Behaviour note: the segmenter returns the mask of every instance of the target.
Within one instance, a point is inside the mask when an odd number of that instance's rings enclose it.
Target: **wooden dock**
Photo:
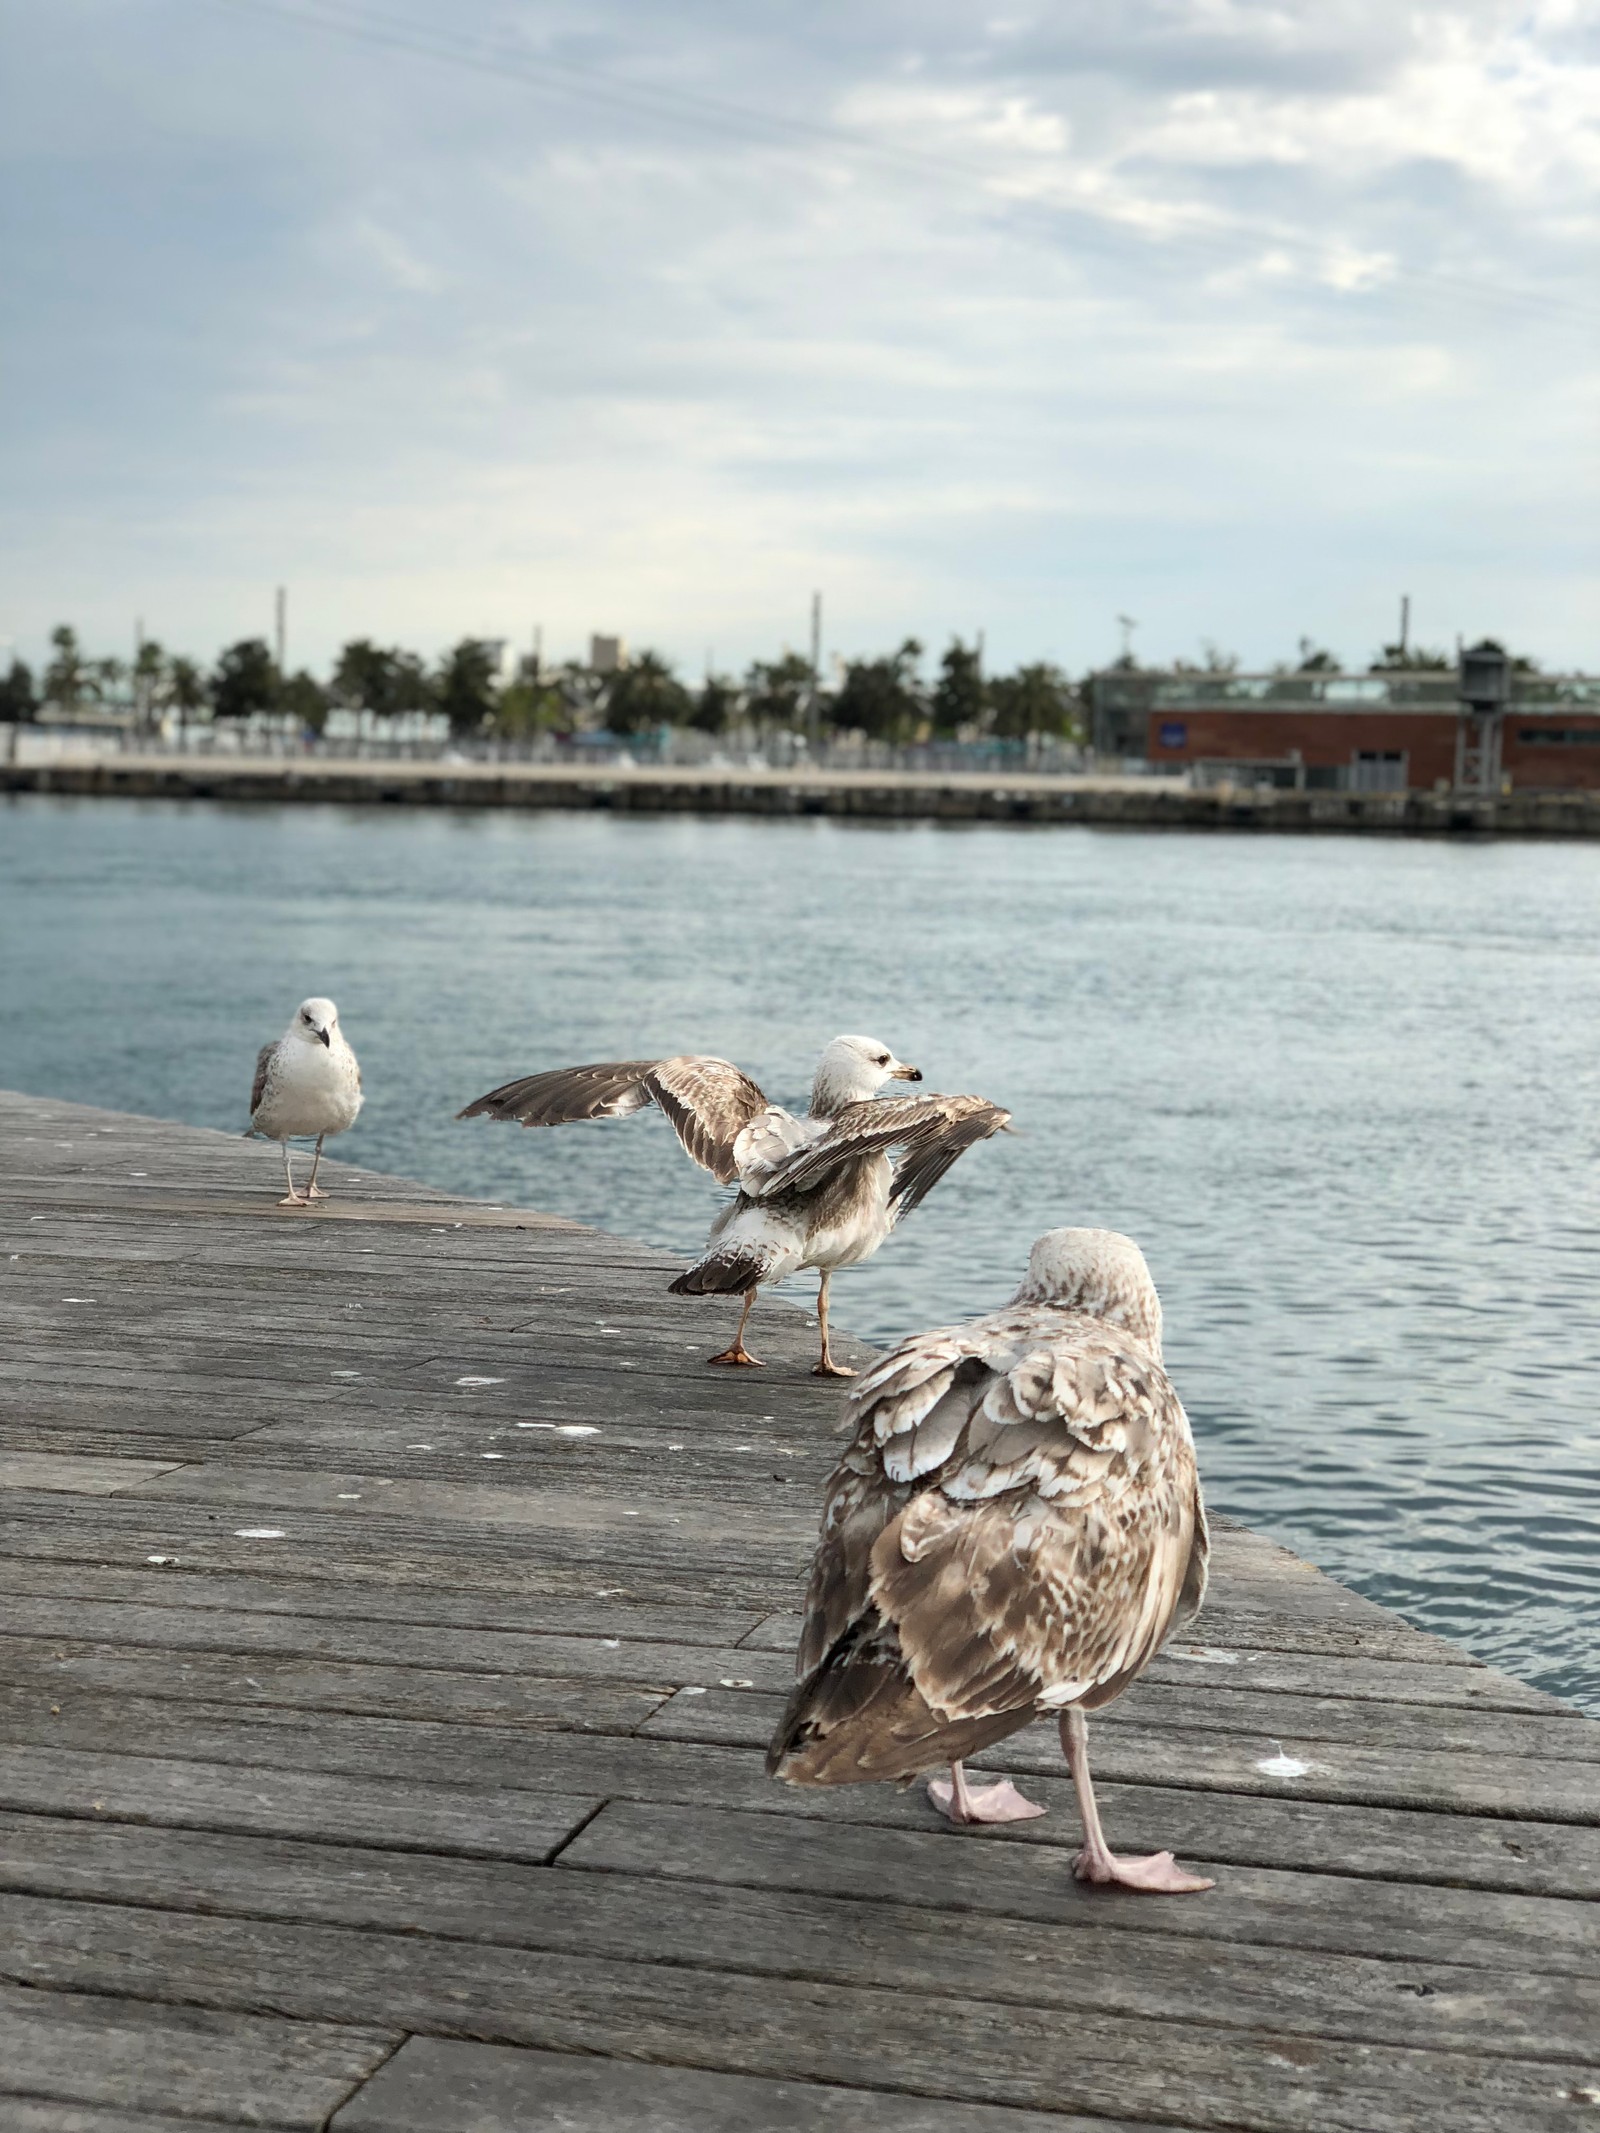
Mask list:
[[[1045,1820],[980,1834],[949,1829],[914,1791],[789,1792],[763,1777],[761,1752],[781,1697],[839,1395],[807,1374],[813,1338],[801,1314],[764,1304],[756,1321],[769,1369],[731,1379],[700,1367],[732,1325],[722,1304],[667,1296],[662,1255],[600,1234],[335,1165],[325,1210],[280,1212],[277,1150],[171,1124],[0,1095],[5,1350],[0,1361],[0,2124],[7,2133],[215,2133],[242,2125],[365,2133],[1003,2133],[1600,2133],[1600,1725],[1408,1626],[1246,1530],[1223,1530],[1207,1615],[1092,1732],[1108,1829],[1123,1850],[1168,1844],[1218,1877],[1213,1895],[1158,1900],[1074,1884],[1075,1816],[1052,1732],[1025,1733],[986,1759],[1049,1802]]]

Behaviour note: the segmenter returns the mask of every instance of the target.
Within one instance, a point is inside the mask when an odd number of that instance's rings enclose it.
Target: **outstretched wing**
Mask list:
[[[271,1060],[277,1048],[276,1041],[262,1047],[258,1054],[250,1100],[250,1116],[254,1116],[261,1103],[265,1093]]]
[[[977,1096],[938,1094],[864,1100],[846,1107],[831,1120],[827,1130],[772,1167],[754,1188],[763,1197],[784,1190],[811,1191],[830,1180],[842,1168],[867,1156],[893,1149],[903,1151],[891,1185],[890,1210],[896,1218],[922,1199],[965,1149],[1007,1126],[1011,1113]]]
[[[689,1156],[725,1184],[737,1179],[733,1146],[743,1128],[768,1108],[759,1086],[727,1061],[709,1057],[681,1056],[664,1060],[605,1063],[557,1069],[512,1081],[482,1096],[457,1114],[461,1118],[487,1116],[535,1127],[630,1115],[654,1103],[664,1112]]]
[[[1042,1306],[1025,1306],[908,1341],[864,1376],[850,1402],[857,1433],[832,1481],[808,1596],[795,1693],[774,1741],[771,1767],[804,1782],[904,1775],[1002,1736],[1035,1710],[1110,1702],[1150,1661],[1177,1615],[1198,1605],[1204,1589],[1206,1531],[1188,1426],[1171,1385],[1149,1351],[1105,1323]]]

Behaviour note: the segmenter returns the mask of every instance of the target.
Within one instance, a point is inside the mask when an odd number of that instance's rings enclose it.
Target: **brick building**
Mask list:
[[[1397,670],[1364,674],[1321,673],[1268,676],[1106,674],[1093,680],[1097,710],[1105,693],[1104,731],[1110,741],[1142,730],[1145,758],[1154,769],[1187,769],[1197,782],[1275,785],[1300,789],[1377,791],[1433,788],[1455,782],[1461,713],[1457,674]],[[1513,674],[1501,719],[1499,782],[1521,790],[1600,789],[1600,677]]]

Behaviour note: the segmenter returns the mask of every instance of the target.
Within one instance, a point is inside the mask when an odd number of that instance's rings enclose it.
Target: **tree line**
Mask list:
[[[792,652],[750,665],[742,677],[715,673],[690,684],[663,655],[646,649],[614,672],[600,673],[574,662],[551,668],[524,656],[512,678],[502,678],[494,646],[464,638],[430,665],[412,651],[359,638],[345,644],[325,681],[305,669],[282,673],[265,638],[245,638],[223,650],[210,671],[147,640],[133,661],[88,657],[70,625],[53,630],[51,659],[39,678],[19,659],[0,680],[0,720],[31,721],[47,708],[67,718],[84,710],[118,710],[149,726],[173,715],[181,723],[286,719],[321,734],[335,709],[381,725],[408,714],[440,715],[455,738],[523,738],[545,731],[606,731],[625,737],[672,725],[714,734],[740,727],[863,733],[871,738],[1078,736],[1082,731],[1083,691],[1059,668],[1043,661],[1007,673],[986,674],[978,646],[954,638],[930,678],[922,674],[923,646],[908,637],[892,655],[847,661],[833,686],[819,686],[808,660]]]
[[[430,665],[414,652],[363,638],[345,644],[325,681],[305,669],[282,673],[265,638],[245,638],[224,649],[210,670],[145,640],[133,661],[87,657],[73,628],[63,623],[51,635],[52,656],[39,679],[18,659],[0,679],[0,721],[34,721],[45,707],[67,717],[86,709],[119,710],[147,727],[173,716],[179,724],[279,719],[320,735],[336,709],[379,727],[412,713],[443,717],[453,737],[521,739],[543,732],[607,732],[626,737],[673,725],[716,734],[739,728],[862,735],[899,744],[929,738],[1084,738],[1091,689],[1049,662],[1032,662],[1005,673],[986,673],[979,645],[953,637],[931,676],[923,673],[924,647],[912,637],[888,655],[845,662],[831,685],[821,685],[808,660],[792,652],[750,665],[741,677],[713,673],[695,684],[684,681],[664,656],[646,649],[615,672],[599,672],[574,662],[550,669],[525,656],[510,679],[502,678],[495,646],[465,637]],[[1445,672],[1455,665],[1445,651],[1386,644],[1371,663],[1374,670]],[[1126,652],[1111,671],[1226,676],[1239,670],[1237,657],[1207,643],[1200,660],[1165,669],[1146,668]],[[1338,671],[1336,655],[1302,637],[1297,660],[1272,669],[1286,675]]]

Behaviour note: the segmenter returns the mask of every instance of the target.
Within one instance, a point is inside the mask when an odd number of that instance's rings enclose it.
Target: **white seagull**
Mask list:
[[[679,1294],[743,1294],[744,1308],[733,1344],[712,1363],[755,1365],[742,1339],[757,1289],[801,1268],[818,1269],[821,1352],[815,1375],[853,1376],[831,1359],[827,1324],[831,1273],[870,1257],[966,1148],[1006,1127],[1011,1114],[977,1096],[878,1097],[887,1081],[920,1082],[921,1071],[898,1060],[888,1046],[870,1037],[844,1034],[821,1054],[806,1115],[800,1118],[768,1100],[754,1081],[724,1059],[695,1056],[561,1068],[510,1082],[469,1104],[458,1116],[514,1120],[531,1127],[630,1115],[653,1103],[664,1112],[690,1157],[739,1194],[714,1220],[704,1254],[669,1287]]]
[[[1207,1579],[1208,1533],[1187,1417],[1161,1365],[1161,1307],[1139,1248],[1116,1232],[1064,1228],[1039,1238],[1014,1302],[985,1318],[910,1338],[863,1377],[846,1409],[856,1434],[829,1483],[797,1661],[797,1684],[768,1749],[768,1774],[809,1786],[903,1779],[947,1763],[951,1778],[929,1783],[932,1802],[956,1822],[1012,1821],[1043,1813],[1008,1782],[969,1788],[962,1763],[1042,1716],[1057,1717],[1085,1833],[1073,1867],[1079,1879],[1158,1893],[1200,1890],[1214,1885],[1179,1868],[1170,1852],[1118,1858],[1105,1842],[1090,1780],[1084,1712],[1111,1702],[1149,1665],[1175,1621],[1199,1608]]]
[[[259,1051],[252,1091],[249,1133],[281,1143],[288,1190],[282,1206],[298,1206],[326,1197],[315,1181],[325,1138],[346,1131],[354,1123],[364,1099],[357,1058],[340,1030],[336,1006],[330,999],[314,997],[303,1002],[282,1037]],[[315,1137],[316,1145],[310,1178],[303,1195],[294,1188],[288,1140]]]

